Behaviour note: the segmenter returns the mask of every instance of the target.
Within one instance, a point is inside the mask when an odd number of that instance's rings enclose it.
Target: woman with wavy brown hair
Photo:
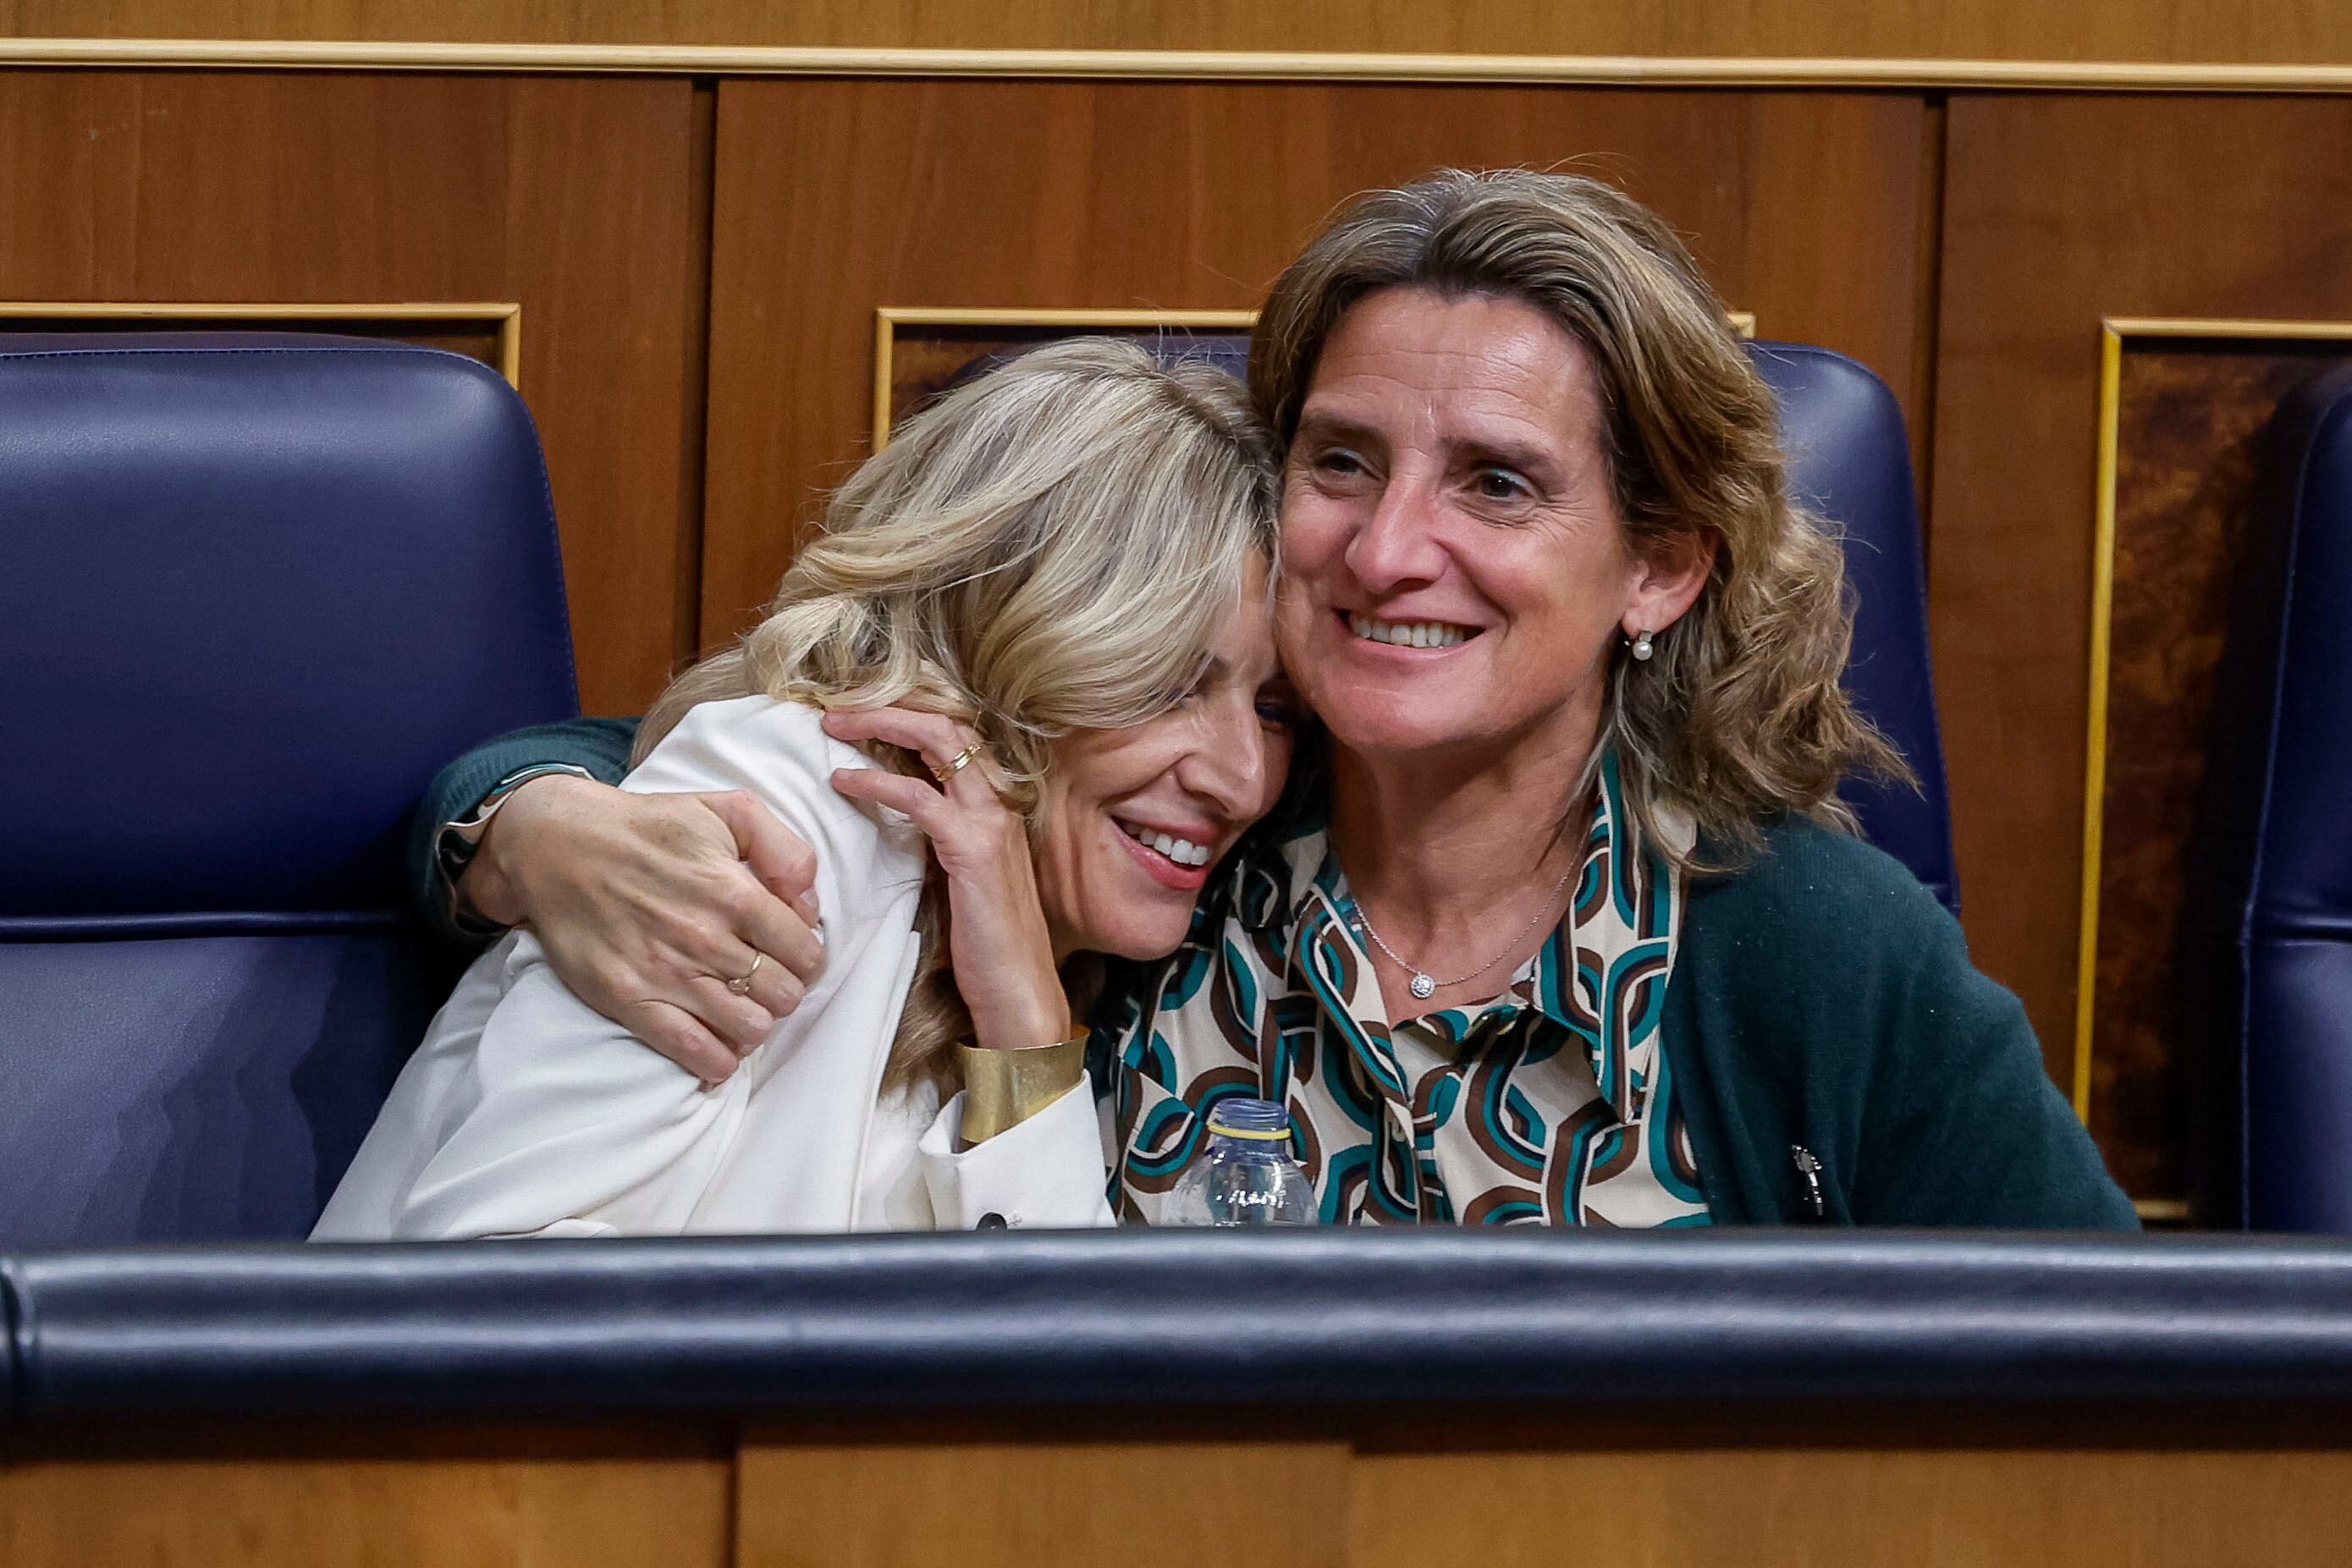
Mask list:
[[[1444,172],[1347,205],[1276,282],[1252,342],[1251,392],[1285,450],[1276,638],[1292,681],[1322,727],[1281,810],[1216,869],[1176,956],[1119,974],[1094,1014],[1097,1091],[1112,1103],[1111,1201],[1125,1218],[1154,1220],[1221,1099],[1239,1095],[1283,1102],[1326,1222],[1522,1222],[1650,1228],[1784,1222],[2130,1228],[2134,1216],[2047,1075],[2021,1008],[1969,964],[1958,925],[1897,862],[1861,841],[1834,791],[1854,772],[1900,777],[1904,765],[1839,689],[1851,629],[1837,546],[1786,492],[1774,404],[1687,250],[1658,217],[1609,185],[1570,175]],[[593,908],[596,873],[545,874],[594,858],[589,839],[529,831],[501,853],[565,892],[537,909]]]
[[[1859,841],[1834,790],[1853,771],[1899,775],[1904,766],[1839,688],[1851,631],[1836,545],[1786,494],[1774,404],[1687,251],[1657,216],[1606,183],[1560,174],[1446,172],[1350,204],[1281,276],[1261,316],[1249,366],[1253,395],[1286,448],[1278,643],[1302,698],[1328,729],[1328,806],[1255,837],[1206,894],[1192,944],[1111,1027],[1119,1211],[1148,1220],[1194,1150],[1205,1106],[1234,1092],[1286,1100],[1327,1221],[1520,1221],[1652,1228],[1784,1218],[1926,1224],[2129,1226],[2133,1217],[2051,1082],[2017,1002],[1969,966],[1957,927],[1903,867]]]

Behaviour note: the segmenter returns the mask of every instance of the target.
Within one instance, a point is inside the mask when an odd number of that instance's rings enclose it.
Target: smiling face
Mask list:
[[[1601,452],[1602,414],[1598,378],[1585,348],[1544,313],[1521,300],[1398,287],[1370,295],[1342,316],[1325,341],[1287,457],[1281,516],[1285,574],[1279,620],[1281,652],[1307,704],[1327,722],[1339,747],[1370,759],[1453,750],[1464,757],[1532,743],[1581,758],[1597,732],[1612,649],[1619,636],[1671,625],[1703,587],[1711,543],[1654,559],[1630,548]]]
[[[1041,899],[1058,955],[1087,949],[1135,958],[1159,957],[1175,950],[1188,929],[1196,896],[1214,862],[1277,800],[1287,771],[1297,703],[1276,664],[1265,564],[1252,565],[1243,601],[1213,643],[1210,666],[1195,688],[1167,712],[1135,726],[1076,731],[1055,745],[1042,800],[1034,861]]]

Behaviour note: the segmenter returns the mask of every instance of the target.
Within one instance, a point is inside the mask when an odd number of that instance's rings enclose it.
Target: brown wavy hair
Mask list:
[[[1276,282],[1254,336],[1247,375],[1254,400],[1285,446],[1295,434],[1325,341],[1346,311],[1373,294],[1398,287],[1522,300],[1545,313],[1585,347],[1598,372],[1603,417],[1601,444],[1614,499],[1633,548],[1655,549],[1676,537],[1708,532],[1717,540],[1712,572],[1689,612],[1654,637],[1654,657],[1644,664],[1619,648],[1593,757],[1613,745],[1629,800],[1651,844],[1673,852],[1656,830],[1660,806],[1679,807],[1706,838],[1735,856],[1755,845],[1759,821],[1795,812],[1851,831],[1854,821],[1834,791],[1850,773],[1908,779],[1901,757],[1854,708],[1839,685],[1853,632],[1840,549],[1824,524],[1789,497],[1775,404],[1688,250],[1660,217],[1613,186],[1582,176],[1520,170],[1477,172],[1446,170],[1399,189],[1372,192],[1347,204]]]

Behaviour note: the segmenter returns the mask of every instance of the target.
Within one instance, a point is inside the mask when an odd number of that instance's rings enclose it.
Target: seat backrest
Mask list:
[[[2191,848],[2181,950],[2183,1045],[2215,1071],[2199,1083],[2198,1102],[2225,1107],[2220,1125],[2202,1124],[2201,1191],[2216,1218],[2260,1228],[2352,1234],[2352,365],[2323,372],[2285,399],[2267,431],[2234,587],[2231,624],[2217,677],[2207,768]]]
[[[401,345],[306,335],[109,334],[0,337],[0,1247],[304,1235],[445,989],[453,966],[406,913],[401,841],[412,807],[437,767],[483,737],[578,711],[557,541],[542,457],[522,402],[494,371],[463,356]]]
[[[1856,618],[1844,683],[1858,707],[1900,751],[1916,776],[1916,786],[1855,781],[1844,792],[1871,841],[1900,860],[1950,910],[1958,908],[1944,769],[1929,658],[1922,549],[1908,445],[1899,404],[1885,383],[1855,361],[1824,349],[1802,344],[1760,341],[1750,344],[1751,358],[1780,402],[1790,492],[1838,528]]]

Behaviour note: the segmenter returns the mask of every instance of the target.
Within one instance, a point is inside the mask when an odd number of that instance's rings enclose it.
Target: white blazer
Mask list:
[[[695,706],[622,785],[640,793],[747,789],[815,850],[827,964],[817,983],[727,1082],[711,1090],[579,1000],[553,974],[533,936],[513,932],[473,963],[408,1064],[311,1236],[317,1241],[970,1228],[992,1214],[1013,1226],[1107,1226],[1105,1133],[1087,1084],[968,1153],[954,1152],[963,1096],[940,1106],[932,1090],[881,1093],[882,1075],[919,954],[914,919],[926,862],[922,836],[902,819],[845,799],[829,784],[835,768],[869,766],[863,755],[823,734],[815,709],[760,696]]]

